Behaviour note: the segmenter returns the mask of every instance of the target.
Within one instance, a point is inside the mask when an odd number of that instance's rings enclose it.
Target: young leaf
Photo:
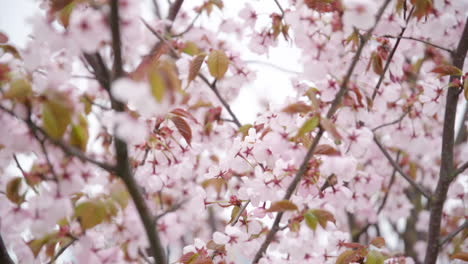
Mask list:
[[[179,116],[174,116],[170,118],[171,120],[174,124],[179,132],[183,137],[186,141],[189,146],[191,143],[192,136],[192,132],[190,127],[188,123],[184,119]]]
[[[440,74],[439,75],[439,77],[444,76],[450,75],[451,76],[461,76],[463,73],[460,69],[452,65],[447,64],[443,64],[443,65],[436,66],[435,68],[431,70],[431,72]]]
[[[21,101],[22,101],[28,97],[32,94],[32,90],[30,82],[25,79],[18,79],[13,81],[10,85],[10,89],[4,93],[4,98],[9,99],[15,99]]]
[[[97,200],[93,201],[88,201],[81,203],[75,208],[75,212],[74,216],[79,219],[80,224],[83,229],[89,229],[101,223],[105,220],[107,216],[107,212],[105,204],[102,201]]]
[[[219,50],[213,50],[209,55],[207,61],[208,66],[210,74],[215,78],[218,79],[222,79],[227,71],[229,63],[229,59],[224,52],[225,51]]]
[[[317,218],[311,210],[308,210],[304,215],[305,222],[307,226],[313,230],[316,230],[318,222],[318,220]]]
[[[187,118],[191,120],[195,123],[198,124],[198,122],[193,115],[189,113],[189,112],[185,110],[180,108],[177,108],[171,111],[171,113],[175,115],[177,115],[181,117]]]
[[[157,102],[161,102],[164,96],[166,90],[166,86],[164,80],[161,75],[161,73],[157,70],[153,70],[148,73],[148,79],[151,87],[151,91],[153,96]]]
[[[459,253],[454,253],[456,254],[451,255],[451,259],[459,259],[464,261],[468,261],[468,252],[457,252]]]
[[[239,206],[234,206],[231,212],[230,222],[229,220],[228,224],[231,224],[237,217],[240,211],[241,207]]]
[[[301,137],[305,135],[305,134],[314,130],[319,124],[319,116],[315,116],[305,121],[298,131],[296,137],[300,138]]]
[[[333,156],[340,155],[340,153],[338,150],[327,144],[321,144],[323,145],[318,145],[315,150],[314,154],[318,155],[322,155]]]
[[[71,128],[70,139],[70,144],[78,148],[84,152],[86,151],[87,144],[89,135],[88,132],[88,124],[86,119],[83,115],[79,115],[79,120],[77,124],[73,124]]]
[[[370,244],[375,246],[379,248],[382,248],[386,243],[384,238],[382,237],[375,237],[370,243]]]
[[[283,200],[279,201],[272,203],[269,209],[265,211],[270,212],[281,212],[288,211],[297,210],[298,208],[295,204],[288,200]]]
[[[327,222],[331,222],[335,224],[336,224],[336,221],[333,215],[333,214],[326,210],[320,209],[316,209],[312,210],[312,212],[317,218],[320,225],[325,229],[327,224]]]
[[[283,112],[290,114],[303,113],[307,113],[311,111],[312,109],[312,107],[302,102],[296,102],[298,103],[291,104],[282,109],[282,113]]]
[[[385,256],[381,253],[378,251],[372,250],[370,251],[369,251],[367,255],[365,264],[384,264],[385,258]]]
[[[194,80],[197,76],[199,72],[203,62],[206,56],[205,54],[199,54],[190,62],[189,71],[189,73],[187,87],[189,86],[190,82]]]
[[[66,95],[63,93],[53,91],[46,94],[46,100],[43,104],[42,109],[42,116],[43,126],[44,130],[48,133],[48,135],[55,139],[60,139],[64,134],[67,128],[71,121],[72,113],[73,109]]]
[[[21,204],[24,198],[23,195],[20,194],[20,191],[22,179],[21,177],[15,177],[8,182],[6,186],[6,190],[5,190],[7,198],[12,202],[16,204]]]

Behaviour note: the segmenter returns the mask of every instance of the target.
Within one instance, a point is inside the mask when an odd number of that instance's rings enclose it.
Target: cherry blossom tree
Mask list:
[[[468,46],[468,0],[315,0],[233,1],[211,0],[190,1],[88,0],[41,0],[41,12],[28,19],[34,29],[24,49],[13,46],[5,33],[0,33],[0,112],[1,126],[0,263],[180,263],[187,264],[232,263],[368,263],[444,263],[468,260],[467,230],[468,107],[468,74],[463,72]],[[267,59],[277,46],[285,44],[302,54],[298,62],[304,71],[290,79],[293,92],[279,104],[266,102],[251,123],[242,122],[230,105],[256,78],[257,73],[249,66],[247,53]],[[242,6],[239,12],[229,12],[233,5]],[[271,94],[285,87],[270,87]],[[264,8],[269,2],[275,9]],[[149,9],[152,16],[142,16]]]

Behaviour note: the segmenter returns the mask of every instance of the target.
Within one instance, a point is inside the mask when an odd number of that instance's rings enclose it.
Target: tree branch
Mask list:
[[[203,74],[199,73],[198,76],[210,89],[214,92],[218,99],[224,107],[226,109],[233,120],[237,127],[241,127],[241,124],[239,120],[232,110],[231,110],[230,106],[224,99],[219,92],[216,86],[216,82],[210,83],[207,77],[206,78]],[[168,41],[157,32],[148,25],[145,20],[141,19],[141,20],[146,27],[161,41],[165,43],[170,49],[172,53],[176,58],[180,57],[177,52]]]
[[[143,196],[140,192],[140,188],[133,177],[128,155],[127,143],[116,137],[114,144],[116,153],[116,174],[122,179],[126,186],[129,193],[132,198],[144,227],[150,246],[152,254],[158,264],[166,264],[167,262],[160,238],[154,222],[145,200]],[[118,0],[112,0],[111,3],[110,22],[112,35],[112,46],[114,53],[114,71],[113,80],[118,79],[124,75],[121,54],[120,27],[118,4]],[[116,100],[111,97],[112,108],[119,112],[123,112],[125,108],[124,104]]]
[[[467,168],[468,170],[468,161],[466,162],[459,167],[455,172],[453,176],[450,178],[454,178],[465,171]]]
[[[337,111],[341,103],[343,97],[348,90],[348,84],[363,50],[365,45],[372,34],[376,26],[380,20],[386,8],[390,2],[390,0],[386,0],[379,10],[376,16],[376,21],[373,27],[367,31],[367,33],[363,36],[358,49],[355,54],[346,74],[341,84],[340,89],[336,95],[328,112],[327,113],[327,118],[331,118]],[[297,186],[298,185],[307,169],[307,165],[315,150],[315,149],[324,133],[324,131],[321,126],[303,160],[301,165],[295,175],[292,182],[290,184],[287,189],[283,200],[289,200]],[[276,217],[269,232],[268,232],[264,241],[255,255],[252,263],[257,263],[262,257],[273,240],[275,235],[279,230],[279,224],[283,215],[283,212],[279,212]]]
[[[467,228],[468,228],[468,221],[465,220],[465,222],[451,233],[447,235],[447,236],[440,240],[439,245],[441,247],[446,243],[453,239],[456,235]]]
[[[53,264],[70,246],[78,240],[78,238],[74,236],[71,236],[72,240],[68,243],[62,247],[60,249],[53,257],[48,263],[49,264]]]
[[[445,111],[442,139],[441,162],[439,177],[434,196],[430,204],[430,218],[428,232],[426,254],[424,264],[434,264],[436,263],[440,247],[439,242],[440,232],[440,228],[442,217],[443,208],[451,180],[451,176],[454,172],[453,157],[455,131],[454,130],[459,94],[459,89],[450,88],[447,93]],[[465,23],[464,29],[456,50],[452,55],[453,65],[462,70],[468,49],[468,18]],[[449,84],[460,77],[459,76],[450,76]]]
[[[412,37],[405,37],[401,35],[397,36],[388,35],[384,35],[381,37],[387,38],[400,39],[404,39],[411,40],[423,43],[430,46],[440,49],[449,53],[452,54],[453,52],[452,50],[441,46],[430,42],[425,40],[419,39]]]
[[[11,116],[18,119],[22,121],[32,130],[40,132],[42,136],[46,138],[50,142],[54,145],[60,148],[67,155],[76,157],[82,160],[93,164],[107,171],[112,172],[116,169],[113,166],[106,163],[101,162],[89,157],[78,149],[67,144],[62,141],[51,138],[44,130],[33,123],[23,119],[18,116],[12,111],[1,105],[0,104],[0,109]]]
[[[391,177],[390,181],[387,188],[387,192],[385,194],[381,204],[380,205],[378,209],[376,214],[378,216],[385,206],[389,196],[391,188],[392,187],[394,183],[397,170],[398,169],[394,168]],[[361,235],[368,230],[368,228],[373,224],[368,223],[356,233],[352,234],[352,241],[358,242]],[[396,163],[399,163],[400,152],[399,150],[396,156]]]
[[[389,153],[379,140],[377,138],[375,134],[374,137],[374,141],[379,148],[390,163],[393,167],[393,168],[397,170],[401,176],[417,190],[426,198],[429,200],[431,199],[431,194],[429,193],[416,183],[411,177],[407,175],[397,163],[393,159]]]
[[[405,25],[401,30],[401,31],[386,61],[386,63],[377,83],[374,89],[374,91],[372,95],[372,102],[373,102],[376,96],[381,85],[392,60],[394,55],[407,28],[407,25]],[[413,13],[415,8],[413,7],[410,12],[406,20],[406,24],[409,24],[408,23]]]
[[[10,257],[7,250],[3,240],[1,236],[0,237],[0,263],[9,264],[14,264],[13,260]]]
[[[283,18],[285,14],[285,12],[278,0],[274,0],[274,1],[280,10],[282,15]]]

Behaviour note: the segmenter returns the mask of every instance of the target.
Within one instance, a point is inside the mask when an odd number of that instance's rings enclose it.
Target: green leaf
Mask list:
[[[46,94],[46,100],[43,104],[42,109],[42,115],[43,127],[47,134],[53,138],[58,139],[62,138],[69,124],[70,124],[73,111],[73,109],[70,102],[65,94],[59,92],[53,91]]]
[[[230,224],[237,218],[237,217],[240,211],[241,207],[239,206],[234,206],[231,212],[231,217],[229,222],[227,223]]]
[[[307,133],[312,131],[319,125],[320,121],[320,120],[319,116],[315,116],[305,121],[298,131],[296,137],[300,138],[301,137],[305,135]]]
[[[86,151],[87,144],[89,136],[88,131],[88,124],[86,118],[82,115],[80,115],[79,118],[78,124],[73,124],[72,127],[70,137],[70,144],[80,149],[84,152]]]
[[[314,209],[310,211],[317,217],[317,218],[320,225],[325,229],[328,221],[336,224],[336,221],[333,215],[333,214],[326,210],[320,209]]]
[[[384,264],[385,258],[385,257],[381,252],[374,250],[370,250],[367,255],[366,259],[365,264]]]
[[[20,194],[20,191],[22,179],[21,177],[15,177],[8,182],[6,186],[6,190],[5,190],[7,198],[12,202],[19,205],[20,204],[24,201],[24,196]]]
[[[161,102],[163,98],[166,91],[166,87],[165,82],[161,74],[158,70],[153,70],[148,73],[148,78],[150,83],[151,89],[152,94],[155,99],[157,102]]]
[[[200,53],[200,49],[198,47],[195,43],[191,41],[187,41],[184,46],[184,47],[182,51],[187,54],[192,56],[196,55]]]
[[[304,215],[305,222],[308,227],[313,230],[316,230],[318,222],[318,220],[317,218],[311,210],[308,210]]]
[[[110,196],[112,200],[119,204],[122,209],[126,208],[130,199],[130,196],[126,188],[122,182],[119,180],[115,180],[112,184],[110,188]]]
[[[213,50],[209,55],[207,61],[208,66],[210,74],[214,77],[214,78],[219,79],[223,78],[228,69],[229,61],[229,59],[224,52],[225,51],[219,50]]]
[[[81,203],[76,206],[74,216],[79,219],[82,228],[86,230],[91,228],[103,222],[107,217],[108,212],[106,206],[105,202],[98,200],[92,200],[94,201],[89,201]]]
[[[25,79],[16,79],[10,84],[10,88],[9,90],[5,92],[4,97],[7,99],[16,99],[21,101],[32,95],[32,90],[31,85],[29,81]]]

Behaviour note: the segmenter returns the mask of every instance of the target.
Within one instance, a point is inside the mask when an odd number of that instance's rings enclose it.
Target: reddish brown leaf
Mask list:
[[[330,120],[326,118],[322,118],[321,120],[321,124],[324,129],[336,140],[334,141],[340,141],[342,138],[337,129],[336,128],[335,124],[330,121]]]
[[[283,200],[279,201],[272,203],[269,209],[265,211],[270,212],[279,212],[288,211],[297,210],[298,208],[295,204],[288,200]]]
[[[326,228],[327,222],[331,222],[335,224],[336,224],[336,221],[333,215],[333,214],[326,210],[320,209],[314,209],[316,210],[312,210],[312,211],[317,218],[319,222],[320,225],[324,228]]]
[[[380,248],[386,245],[385,239],[382,237],[376,237],[374,238],[373,238],[371,242],[370,243],[370,244],[375,246],[379,248]]]
[[[312,110],[312,107],[302,102],[296,102],[298,103],[291,104],[282,109],[282,113],[283,112],[290,114],[302,113],[306,113]]]
[[[173,110],[172,109],[171,113],[178,116],[190,119],[191,120],[195,123],[198,124],[198,121],[194,118],[192,114],[185,110],[180,108],[177,108]]]
[[[171,117],[171,120],[174,124],[179,132],[184,138],[189,146],[190,144],[191,146],[192,133],[191,129],[188,123],[182,117],[178,116],[175,116]]]
[[[444,76],[448,75],[455,76],[460,76],[462,75],[462,71],[458,68],[452,65],[446,64],[443,65],[440,65],[431,70],[431,72],[440,74],[438,75],[440,76]]]
[[[314,154],[322,155],[335,156],[340,154],[340,152],[338,150],[327,144],[321,144],[323,145],[318,145],[315,150]]]
[[[450,257],[453,259],[459,259],[464,261],[468,261],[468,252],[459,252],[454,254]]]
[[[205,54],[199,54],[190,62],[189,71],[188,81],[187,86],[191,83],[190,82],[194,80],[197,76],[199,72],[204,60],[206,56]]]

